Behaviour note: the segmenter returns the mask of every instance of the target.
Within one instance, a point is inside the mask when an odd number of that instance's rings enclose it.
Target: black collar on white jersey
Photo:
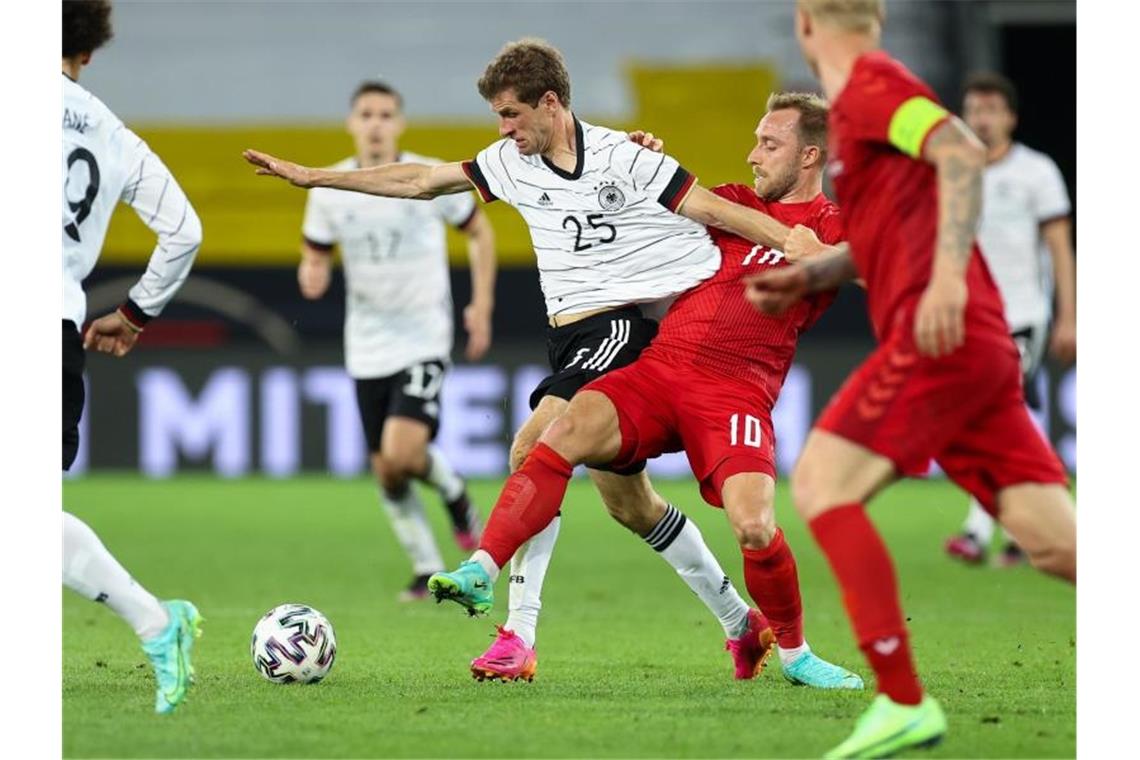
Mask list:
[[[546,166],[559,176],[568,180],[576,180],[581,177],[584,167],[585,160],[583,131],[581,124],[576,116],[572,116],[574,121],[576,140],[576,164],[574,172],[570,173],[565,171],[550,161],[543,155],[542,159]]]

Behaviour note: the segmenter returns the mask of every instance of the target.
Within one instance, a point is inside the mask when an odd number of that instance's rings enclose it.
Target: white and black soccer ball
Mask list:
[[[251,643],[251,654],[254,666],[263,677],[274,683],[317,683],[325,677],[332,667],[336,654],[336,639],[332,626],[326,617],[314,608],[299,604],[283,604],[272,609],[259,620],[253,632]]]

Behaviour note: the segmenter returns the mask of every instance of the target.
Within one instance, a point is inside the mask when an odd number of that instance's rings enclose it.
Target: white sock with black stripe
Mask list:
[[[513,555],[510,564],[509,589],[509,615],[504,627],[511,630],[529,646],[535,646],[537,624],[541,606],[542,588],[560,528],[560,516],[556,516],[547,527],[534,536]]]
[[[664,558],[720,622],[728,638],[738,638],[747,630],[749,608],[704,542],[700,530],[672,505],[668,505],[664,516],[645,538],[646,542]]]
[[[428,469],[420,479],[432,486],[447,503],[455,502],[464,492],[464,482],[455,472],[446,458],[436,446],[429,446],[427,451],[428,459]]]
[[[424,507],[412,485],[409,483],[395,493],[381,487],[381,502],[388,515],[397,539],[411,561],[414,574],[418,576],[431,574],[444,569],[444,563],[427,518]]]

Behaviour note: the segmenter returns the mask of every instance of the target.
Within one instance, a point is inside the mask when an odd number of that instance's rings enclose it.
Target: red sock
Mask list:
[[[809,522],[809,527],[828,560],[841,588],[845,605],[859,644],[877,676],[879,690],[897,703],[915,705],[921,701],[923,692],[913,663],[901,610],[896,576],[887,550],[861,504],[849,504],[830,509]]]
[[[769,546],[763,549],[743,549],[745,584],[750,595],[771,623],[780,648],[788,649],[801,646],[804,642],[802,607],[795,560],[781,530],[777,529],[775,536]]]
[[[548,525],[559,511],[573,467],[549,446],[540,442],[532,450],[520,468],[508,478],[484,528],[479,548],[489,553],[500,569],[505,566],[520,546]]]

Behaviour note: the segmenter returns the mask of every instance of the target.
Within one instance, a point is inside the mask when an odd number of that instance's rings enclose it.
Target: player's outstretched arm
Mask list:
[[[428,165],[409,163],[396,163],[362,169],[343,171],[307,167],[247,148],[243,153],[243,158],[256,167],[257,174],[282,178],[299,187],[327,187],[388,197],[422,199],[428,199],[443,195],[468,191],[471,186],[459,163]]]
[[[464,327],[468,334],[465,356],[470,361],[476,361],[482,358],[490,347],[492,338],[492,318],[494,307],[495,285],[497,266],[493,229],[486,215],[477,209],[475,214],[463,229],[466,236],[472,283],[472,300],[463,310]]]
[[[1069,364],[1076,360],[1076,308],[1075,257],[1072,245],[1071,220],[1066,216],[1047,222],[1041,226],[1041,234],[1052,256],[1056,298],[1056,313],[1050,339],[1050,351],[1062,364]]]
[[[699,185],[694,185],[678,208],[677,213],[703,225],[716,227],[757,243],[782,251],[790,229],[766,214],[720,197]]]
[[[968,297],[965,275],[971,255],[981,208],[983,176],[986,156],[984,147],[960,119],[951,116],[934,129],[926,139],[922,157],[936,167],[939,202],[939,211],[935,253],[930,283],[920,300],[915,319],[915,340],[920,353],[935,357],[949,354],[965,341],[965,309]]]

